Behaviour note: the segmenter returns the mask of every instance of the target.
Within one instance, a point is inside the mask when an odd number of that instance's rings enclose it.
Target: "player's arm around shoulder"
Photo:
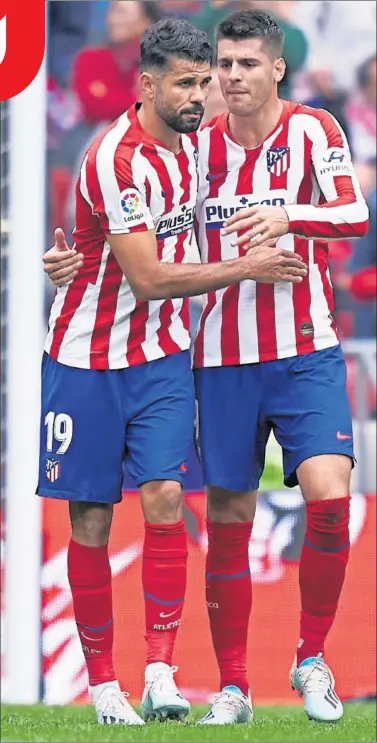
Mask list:
[[[107,239],[121,269],[127,279],[136,298],[142,300],[150,300],[200,295],[248,279],[270,283],[281,281],[299,283],[307,275],[307,269],[300,256],[294,253],[277,249],[272,250],[268,245],[262,245],[250,252],[242,258],[211,264],[189,263],[183,264],[161,263],[158,258],[157,241],[153,229],[125,234],[107,234]],[[74,278],[82,264],[83,257],[68,248],[63,231],[59,230],[55,246],[44,255],[45,271],[56,286],[63,286]],[[62,242],[66,246],[63,250],[70,254],[70,258],[61,258],[64,254],[59,246]]]
[[[277,249],[273,250],[267,245],[260,246],[241,258],[233,260],[210,264],[191,263],[181,264],[161,263],[158,258],[157,241],[153,229],[125,234],[107,234],[107,239],[121,269],[127,279],[136,298],[142,300],[149,300],[201,295],[247,279],[270,283],[281,281],[296,283],[301,281],[307,275],[307,269],[300,256],[294,253]],[[44,256],[44,270],[55,286],[62,286],[74,279],[83,263],[83,256],[67,246],[64,232],[59,229],[56,233],[56,243]]]
[[[109,244],[120,267],[137,299],[146,301],[199,295],[226,287],[246,279],[271,281],[284,280],[296,282],[301,281],[306,272],[306,267],[298,255],[281,251],[276,252],[262,246],[259,252],[231,260],[209,264],[164,262],[159,260],[159,250],[151,213],[142,193],[136,193],[136,205],[131,203],[131,213],[124,226],[125,217],[124,212],[129,202],[125,199],[134,198],[135,194],[128,189],[126,198],[124,191],[121,195],[121,216],[119,209],[109,222],[109,230],[102,223]],[[114,220],[115,229],[110,229]],[[190,238],[190,230],[186,236]]]
[[[88,178],[90,167],[85,172],[86,176],[85,185],[80,194],[90,206],[92,217],[114,255],[136,298],[145,301],[198,295],[226,287],[246,279],[262,281],[301,281],[306,274],[306,267],[300,257],[293,253],[261,246],[259,250],[232,260],[208,264],[163,262],[159,260],[159,253],[152,215],[147,202],[146,191],[142,183],[135,183],[133,168],[123,159],[118,158],[115,164],[114,177],[110,177],[107,162],[106,168],[99,164],[100,178],[95,170],[92,178]]]

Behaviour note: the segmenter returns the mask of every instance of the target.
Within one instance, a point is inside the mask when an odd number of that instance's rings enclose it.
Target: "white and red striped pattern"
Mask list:
[[[136,107],[133,107],[95,139],[84,159],[76,189],[76,211],[75,248],[84,255],[84,267],[69,285],[59,288],[51,310],[49,330],[45,350],[59,362],[75,367],[99,369],[115,369],[144,363],[190,347],[188,298],[145,302],[136,300],[106,240],[106,233],[115,234],[155,229],[157,238],[160,230],[164,235],[157,242],[160,261],[181,263],[186,260],[192,237],[192,220],[174,232],[163,225],[175,226],[178,214],[193,214],[197,193],[197,175],[194,142],[189,136],[182,135],[182,150],[176,155],[162,147],[143,132],[138,121]],[[120,203],[122,194],[128,188],[138,193],[139,209],[138,220],[131,218],[127,223]]]
[[[333,294],[328,267],[328,249],[323,239],[362,236],[368,227],[368,211],[354,175],[344,134],[330,114],[296,104],[284,103],[284,110],[276,128],[260,147],[248,151],[234,142],[227,128],[227,117],[223,115],[204,126],[199,138],[199,193],[197,211],[200,250],[203,263],[237,258],[241,250],[231,245],[234,235],[221,237],[219,230],[225,218],[244,206],[260,203],[284,205],[289,215],[291,232],[279,240],[279,247],[301,254],[309,268],[308,277],[301,283],[293,285],[288,283],[264,284],[248,281],[206,295],[206,300],[195,344],[194,365],[198,367],[242,364],[285,358],[333,346],[339,342],[333,316]],[[289,148],[289,167],[269,170],[266,156],[269,148]],[[344,159],[323,161],[324,157],[340,157]]]

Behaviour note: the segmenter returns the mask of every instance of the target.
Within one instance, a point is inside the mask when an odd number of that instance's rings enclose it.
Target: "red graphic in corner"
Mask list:
[[[43,59],[45,44],[45,0],[6,0],[0,0],[0,100],[3,101],[13,97],[28,87],[38,73]]]

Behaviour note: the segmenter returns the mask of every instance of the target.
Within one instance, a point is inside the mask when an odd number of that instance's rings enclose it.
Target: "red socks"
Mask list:
[[[208,540],[208,551],[206,565],[206,597],[213,643],[220,671],[220,688],[231,685],[239,687],[244,694],[248,694],[247,665],[246,657],[248,628],[252,599],[252,592],[248,553],[248,548],[253,522],[223,524],[207,520]]]
[[[307,523],[304,543],[301,555],[299,574],[302,607],[301,616],[300,641],[297,653],[298,666],[305,658],[316,655],[324,650],[324,642],[334,620],[349,558],[349,525],[350,497],[344,497],[332,500],[310,502],[306,504],[306,513]]]
[[[158,662],[163,662],[171,665],[174,645],[182,614],[186,585],[187,555],[187,542],[184,521],[173,524],[159,524],[145,523],[145,537],[143,555],[142,578],[145,601],[147,654],[147,664]]]
[[[238,686],[244,694],[248,693],[246,658],[248,626],[251,609],[252,595],[248,551],[252,522],[223,524],[207,520],[208,550],[206,565],[206,596],[213,643],[220,671],[221,687],[232,685]],[[299,576],[302,608],[299,647],[297,653],[297,663],[324,650],[324,643],[335,617],[349,556],[349,523],[350,497],[311,502],[306,504],[307,526],[301,555]],[[185,527],[183,520],[175,524],[167,525],[146,523],[142,575],[146,616],[147,663],[162,662],[171,665],[174,645],[182,614],[186,585],[187,547]],[[116,680],[112,657],[113,631],[111,572],[107,547],[85,547],[71,539],[68,550],[68,577],[71,588],[75,618],[87,666],[90,686]]]
[[[107,545],[100,547],[88,547],[71,540],[68,549],[68,577],[72,593],[74,613],[79,635],[87,666],[90,686],[116,680],[112,657],[113,633],[111,574]]]

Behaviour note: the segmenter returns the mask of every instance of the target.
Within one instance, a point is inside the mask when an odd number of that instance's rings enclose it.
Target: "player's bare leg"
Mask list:
[[[198,724],[227,724],[249,722],[253,716],[247,676],[247,638],[252,598],[252,592],[248,551],[257,498],[257,491],[243,492],[231,491],[212,486],[207,488],[208,508],[208,550],[206,568],[206,596],[213,643],[220,672],[220,691],[207,715]]]
[[[332,721],[339,719],[343,713],[342,705],[335,692],[333,675],[323,659],[325,641],[334,621],[343,584],[349,555],[349,527],[351,459],[347,456],[335,454],[312,457],[304,461],[297,469],[297,477],[306,502],[307,526],[301,557],[299,574],[301,597],[300,639],[294,664],[291,674],[292,685],[304,696],[304,707],[309,717],[317,720]]]
[[[181,484],[176,481],[159,481],[155,480],[140,486],[141,501],[145,519],[145,534],[142,576],[145,601],[147,654],[145,677],[145,689],[143,694],[142,705],[144,719],[184,719],[190,711],[190,704],[179,692],[172,676],[177,669],[172,663],[174,646],[181,619],[186,587],[187,547],[186,532],[183,517]]]
[[[143,725],[143,721],[128,703],[116,679],[113,663],[112,651],[113,641],[113,622],[111,572],[107,546],[114,507],[110,504],[70,502],[69,506],[72,529],[72,537],[68,550],[68,576],[72,594],[74,612],[79,635],[88,670],[90,694],[96,709],[97,721],[102,724]]]

